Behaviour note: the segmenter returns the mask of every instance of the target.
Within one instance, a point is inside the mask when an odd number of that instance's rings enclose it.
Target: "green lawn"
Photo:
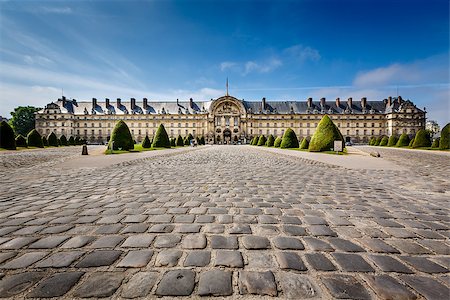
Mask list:
[[[105,152],[104,153],[108,155],[111,154],[118,154],[131,153],[136,153],[146,151],[161,150],[168,149],[183,148],[182,146],[178,146],[169,148],[164,148],[160,147],[154,148],[144,148],[143,149],[142,144],[135,144],[134,147],[134,149],[129,151],[123,150],[113,150],[113,152],[111,153],[111,150],[109,149],[105,150]]]
[[[347,150],[348,149],[344,148],[344,151],[337,154],[336,153],[335,151],[330,151],[312,152],[313,153],[320,153],[336,155],[347,155]],[[277,148],[281,149],[290,150],[306,152],[310,152],[309,151],[308,149],[292,148],[285,148],[275,147],[261,146],[257,146],[260,147]]]

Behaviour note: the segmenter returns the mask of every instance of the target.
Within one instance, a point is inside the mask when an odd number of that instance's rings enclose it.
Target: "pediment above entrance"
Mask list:
[[[210,113],[214,115],[241,115],[245,114],[246,111],[242,101],[234,97],[230,96],[224,96],[214,100],[211,104],[210,109]]]

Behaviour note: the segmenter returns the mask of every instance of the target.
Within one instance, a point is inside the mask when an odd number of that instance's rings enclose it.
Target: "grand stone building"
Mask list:
[[[398,134],[406,133],[412,135],[425,126],[426,111],[418,108],[409,100],[404,100],[400,97],[389,97],[383,100],[369,101],[365,97],[357,101],[350,98],[343,102],[338,98],[332,101],[321,98],[318,102],[309,97],[306,101],[268,101],[264,98],[260,101],[245,101],[227,95],[208,101],[180,101],[164,102],[148,101],[145,97],[141,102],[133,98],[126,102],[119,99],[111,102],[108,98],[101,102],[94,98],[90,101],[81,102],[63,97],[49,104],[43,109],[36,113],[36,129],[45,136],[54,131],[58,136],[64,135],[84,138],[90,143],[106,143],[117,121],[124,120],[129,127],[136,141],[141,142],[146,135],[153,137],[160,123],[164,125],[170,137],[185,136],[190,133],[196,136],[205,136],[207,142],[220,144],[238,142],[246,143],[255,135],[267,135],[282,136],[287,128],[292,128],[299,138],[312,136],[322,116],[328,114],[338,127],[347,141],[360,142],[367,142],[371,136]]]

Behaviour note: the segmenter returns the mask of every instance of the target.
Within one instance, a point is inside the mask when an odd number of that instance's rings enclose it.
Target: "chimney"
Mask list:
[[[390,95],[388,98],[387,106],[390,107],[392,104],[392,98]]]
[[[348,97],[347,104],[350,109],[352,108],[352,97],[350,97],[349,99]]]
[[[121,99],[119,98],[117,98],[117,107],[120,108],[121,106]]]
[[[307,104],[308,108],[311,108],[312,106],[312,98],[308,98],[307,100]]]
[[[402,104],[403,102],[403,100],[401,96],[398,96],[398,100],[399,104]]]
[[[263,111],[266,110],[266,99],[264,96],[262,99],[262,109]]]
[[[323,109],[325,107],[326,99],[327,98],[321,98],[320,100],[320,104]]]
[[[336,98],[336,105],[339,109],[340,105],[340,98],[338,98],[340,97]]]
[[[361,100],[361,106],[364,110],[366,108],[367,100],[367,98],[366,97],[362,97]]]
[[[193,108],[193,100],[194,99],[190,98],[189,103],[190,108]]]
[[[148,107],[148,99],[147,98],[143,98],[143,107],[145,111]]]
[[[105,99],[105,105],[107,109],[110,105],[110,99],[108,98]]]
[[[65,107],[66,101],[66,97],[64,96],[63,95],[61,101],[62,99],[62,103],[63,107]]]
[[[388,100],[387,99],[383,99],[383,102],[386,107],[387,105]]]
[[[132,111],[135,110],[136,106],[136,102],[135,98],[130,98],[131,104],[131,109]]]
[[[94,110],[97,106],[97,99],[96,98],[92,98],[92,107]]]
[[[179,104],[179,99],[177,97],[176,102],[178,106]]]

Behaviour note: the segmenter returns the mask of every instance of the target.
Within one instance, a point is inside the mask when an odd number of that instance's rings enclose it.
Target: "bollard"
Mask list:
[[[370,155],[374,157],[380,157],[380,154],[377,152],[371,152]]]
[[[82,148],[82,155],[88,155],[87,145],[85,143]]]

